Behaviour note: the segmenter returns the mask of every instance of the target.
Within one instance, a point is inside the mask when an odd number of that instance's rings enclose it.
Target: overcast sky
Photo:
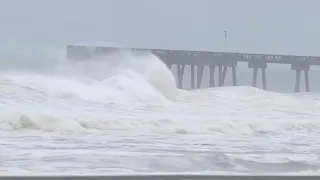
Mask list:
[[[224,51],[224,29],[229,32],[228,42],[230,51],[238,52],[271,53],[306,55],[320,55],[320,0],[314,0],[182,0],[0,0],[0,43],[18,42],[24,40],[66,44],[84,42],[91,42],[110,43],[134,47],[165,48]]]

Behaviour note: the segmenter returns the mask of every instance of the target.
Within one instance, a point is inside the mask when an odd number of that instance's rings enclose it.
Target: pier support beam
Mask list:
[[[209,66],[209,87],[215,87],[215,66]]]
[[[233,82],[233,86],[236,86],[237,85],[236,72],[236,67],[234,66],[232,66],[232,76]]]
[[[202,83],[203,72],[204,66],[197,66],[197,88],[200,88]]]
[[[232,72],[232,85],[236,86],[236,68],[237,64],[238,63],[234,62],[227,65],[221,66],[223,65],[218,65],[218,72],[217,70],[218,76],[218,86],[221,87],[225,85],[225,83],[227,72],[228,67],[231,67],[232,69],[231,74]],[[216,66],[214,65],[210,66],[209,67],[209,76],[210,74],[209,81],[209,87],[215,87],[215,70]]]
[[[253,62],[249,62],[249,68],[252,68],[253,70],[253,76],[252,87],[257,87],[257,82],[258,70],[261,69],[262,79],[262,88],[263,90],[267,90],[266,74],[267,64],[265,62],[261,61],[251,61]]]
[[[295,92],[300,92],[300,84],[301,74],[301,70],[296,70],[296,75],[295,88]]]
[[[191,89],[195,89],[195,66],[193,65],[191,65],[190,69],[191,67]]]
[[[310,92],[309,74],[310,69],[310,65],[306,63],[296,63],[291,65],[291,69],[296,71],[296,78],[295,83],[294,92],[300,92],[301,75],[303,71],[304,72],[305,80],[305,88],[306,92]]]
[[[223,74],[223,68],[224,67],[220,66],[218,68],[219,72],[218,70],[218,77],[219,77],[218,81],[218,85],[219,87],[223,86],[224,83],[223,82],[224,78],[223,77],[224,72]]]
[[[182,86],[183,79],[184,73],[185,65],[177,65],[178,80],[178,88],[180,88],[181,90]]]
[[[304,70],[305,80],[305,84],[306,92],[310,92],[310,88],[309,77],[309,70]]]
[[[226,77],[227,70],[227,66],[219,66],[219,87],[220,87],[224,86]]]

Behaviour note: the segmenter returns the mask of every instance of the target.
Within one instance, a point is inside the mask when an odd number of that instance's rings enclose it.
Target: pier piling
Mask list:
[[[301,75],[303,71],[304,72],[305,80],[304,78],[305,86],[305,90],[306,92],[310,92],[309,74],[310,66],[309,64],[303,63],[295,63],[291,65],[291,69],[295,71],[296,72],[296,76],[295,83],[294,92],[300,92]]]
[[[184,73],[185,65],[177,65],[177,69],[178,81],[178,88],[180,88],[181,90],[183,81]]]
[[[204,66],[200,66],[202,65],[198,66],[197,67],[197,88],[199,89],[201,87],[203,74]]]
[[[209,66],[209,87],[215,87],[215,66]]]
[[[218,86],[221,87],[225,85],[226,78],[227,74],[228,65],[220,66],[222,65],[218,66],[218,72],[217,70],[218,76]],[[216,87],[215,80],[215,68],[216,66],[212,65],[214,66],[209,66],[209,87]],[[232,85],[236,86],[236,66],[234,65],[231,66],[232,70],[231,72],[232,74]]]
[[[258,70],[260,69],[261,71],[262,85],[262,89],[265,90],[267,89],[266,76],[266,68],[261,68],[254,67],[253,70],[253,76],[252,87],[257,87],[257,82]]]
[[[195,66],[193,65],[191,65],[191,89],[195,89],[195,75],[194,70],[195,72]]]
[[[257,57],[252,58],[256,61],[251,61],[248,63],[248,67],[252,69],[253,69],[253,74],[252,85],[253,87],[257,87],[257,79],[259,68],[261,71],[262,87],[263,90],[265,90],[267,89],[266,74],[267,63],[266,62],[262,60],[257,58]]]
[[[232,76],[233,82],[233,86],[236,86],[237,85],[236,74],[236,67],[234,66],[232,66]]]

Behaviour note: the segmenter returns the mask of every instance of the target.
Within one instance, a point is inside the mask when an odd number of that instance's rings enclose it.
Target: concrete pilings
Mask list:
[[[232,68],[230,72],[232,73],[232,85],[235,86],[237,85],[236,67],[234,66],[230,67],[226,66],[217,66],[211,65],[213,66],[207,66],[209,70],[209,87],[221,87],[225,85],[225,82],[228,68]],[[190,65],[190,89],[200,89],[203,82],[203,78],[204,70],[205,66],[197,65]],[[176,65],[177,71],[177,87],[182,89],[183,85],[183,79],[186,65]],[[216,81],[217,78],[217,83]]]
[[[303,63],[296,63],[291,65],[291,69],[295,71],[296,73],[295,83],[294,92],[300,92],[301,75],[303,71],[304,75],[305,79],[304,78],[305,86],[305,90],[306,92],[310,92],[309,74],[310,69],[310,65]]]
[[[208,87],[221,87],[226,85],[226,81],[227,77],[231,80],[229,85],[233,86],[237,86],[237,81],[236,66],[216,64],[209,65],[182,64],[178,65],[172,69],[177,70],[177,87],[181,89],[183,88],[183,82],[185,82],[184,77],[186,67],[189,66],[190,70],[190,78],[186,78],[190,81],[190,86],[184,86],[184,88],[189,89],[198,89],[203,87],[203,83],[204,69],[208,68],[209,77],[208,81]],[[301,92],[301,84],[303,85],[306,92],[310,91],[309,73],[310,69],[310,64],[302,63],[291,64],[291,68],[295,73],[295,83],[293,88],[294,92]],[[256,61],[252,62],[249,62],[248,66],[252,71],[252,87],[258,87],[264,90],[267,90],[267,63],[260,61]],[[170,68],[173,66],[169,65],[167,66]],[[303,80],[300,76],[304,76]],[[228,72],[231,74],[227,76]]]
[[[209,76],[210,74],[209,81],[209,87],[216,87],[215,78],[215,72],[219,73],[218,74],[218,87],[221,87],[225,85],[226,76],[227,74],[228,66],[213,66],[209,66]],[[232,76],[232,85],[235,86],[236,86],[236,67],[234,66],[232,66],[232,72],[231,70]],[[216,67],[217,67],[218,71],[216,71]]]

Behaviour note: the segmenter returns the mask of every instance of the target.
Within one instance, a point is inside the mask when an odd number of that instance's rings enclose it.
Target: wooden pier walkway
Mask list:
[[[191,66],[191,89],[200,88],[202,82],[203,70],[205,66],[209,67],[210,76],[209,83],[209,87],[224,86],[227,72],[231,67],[232,79],[233,85],[236,86],[237,82],[236,68],[239,62],[243,62],[248,63],[248,68],[252,69],[253,72],[252,83],[253,88],[257,86],[257,76],[259,69],[262,74],[262,89],[267,90],[266,75],[266,71],[268,64],[286,64],[291,65],[291,70],[296,71],[296,77],[294,89],[295,92],[300,92],[300,81],[302,73],[304,74],[304,81],[305,89],[308,93],[310,90],[309,76],[310,66],[320,66],[320,57],[314,56],[301,56],[287,55],[265,54],[240,53],[224,52],[198,51],[177,50],[161,49],[124,48],[118,47],[108,47],[86,46],[77,46],[69,45],[67,48],[67,54],[68,58],[78,60],[83,59],[87,59],[93,56],[115,52],[121,50],[130,50],[134,52],[140,52],[147,51],[151,52],[160,58],[170,69],[172,65],[176,65],[178,74],[178,88],[182,88],[182,84],[185,66]],[[215,83],[215,76],[217,72],[218,78],[218,84]],[[197,74],[195,74],[195,69],[197,70]]]

